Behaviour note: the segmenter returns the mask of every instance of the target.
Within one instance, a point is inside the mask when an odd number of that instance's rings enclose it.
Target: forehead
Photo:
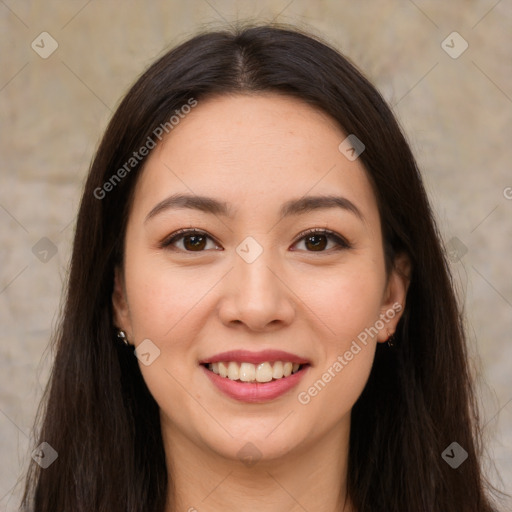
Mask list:
[[[212,97],[201,101],[180,121],[147,158],[135,192],[134,210],[147,213],[155,203],[174,193],[185,192],[191,194],[214,196],[233,205],[232,214],[256,214],[265,205],[278,207],[288,199],[301,197],[305,195],[342,194],[359,205],[370,216],[376,212],[376,201],[364,168],[359,159],[350,162],[339,150],[339,145],[347,136],[335,120],[320,110],[296,98],[275,94],[227,95]]]

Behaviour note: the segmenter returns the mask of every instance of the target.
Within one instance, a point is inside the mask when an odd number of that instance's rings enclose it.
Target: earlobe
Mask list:
[[[402,253],[396,256],[393,267],[389,277],[381,310],[381,318],[384,324],[384,328],[380,330],[377,338],[379,342],[385,342],[395,333],[397,325],[405,308],[406,298],[411,278],[412,266],[408,254]]]
[[[112,295],[113,315],[113,322],[115,327],[122,330],[127,331],[129,326],[129,313],[128,304],[126,298],[126,294],[122,269],[116,266],[114,276],[114,286]]]

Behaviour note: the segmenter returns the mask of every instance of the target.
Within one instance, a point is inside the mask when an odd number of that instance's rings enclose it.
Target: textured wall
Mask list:
[[[408,136],[421,167],[445,240],[451,250],[452,265],[466,312],[476,366],[481,376],[481,389],[490,453],[503,480],[490,473],[499,488],[512,490],[512,274],[510,260],[512,233],[511,113],[512,109],[512,2],[503,0],[413,1],[380,0],[371,2],[283,0],[251,1],[198,0],[190,1],[63,2],[7,0],[0,2],[0,101],[1,123],[0,220],[0,510],[15,510],[19,491],[13,487],[28,461],[30,430],[42,388],[47,379],[52,355],[45,349],[59,308],[62,283],[65,278],[76,211],[86,170],[102,132],[119,99],[140,72],[169,46],[180,42],[205,24],[216,28],[228,21],[250,17],[264,21],[273,19],[308,27],[329,39],[362,68],[393,107]]]

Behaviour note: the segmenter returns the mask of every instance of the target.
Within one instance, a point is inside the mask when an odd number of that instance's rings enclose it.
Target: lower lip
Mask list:
[[[240,401],[253,403],[269,401],[277,398],[293,388],[298,384],[308,370],[309,365],[305,365],[301,370],[287,377],[263,383],[249,383],[234,381],[226,377],[222,377],[212,371],[201,365],[202,368],[211,381],[221,392],[234,399]]]

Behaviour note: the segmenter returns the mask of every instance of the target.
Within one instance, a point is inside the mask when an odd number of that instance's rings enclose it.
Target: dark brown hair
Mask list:
[[[360,157],[375,190],[382,222],[387,269],[391,268],[396,254],[405,252],[413,264],[405,311],[398,325],[394,350],[379,344],[368,383],[352,411],[349,458],[348,490],[358,512],[491,512],[493,508],[486,490],[491,488],[481,471],[481,436],[462,320],[442,245],[415,160],[395,118],[379,93],[345,57],[319,38],[285,26],[276,24],[202,33],[164,54],[139,78],[121,102],[107,128],[89,172],[78,215],[65,305],[55,337],[55,358],[50,379],[37,416],[42,416],[35,444],[46,441],[60,454],[47,470],[32,462],[26,478],[22,510],[42,512],[147,512],[162,512],[171,480],[166,470],[158,407],[145,384],[132,351],[116,341],[111,299],[115,266],[122,261],[124,235],[131,200],[144,157],[100,199],[97,191],[153,136],[155,129],[192,98],[198,101],[215,94],[275,92],[295,97],[329,114],[347,134],[355,134],[366,146]],[[455,440],[468,454],[467,460],[454,470],[440,454]]]

